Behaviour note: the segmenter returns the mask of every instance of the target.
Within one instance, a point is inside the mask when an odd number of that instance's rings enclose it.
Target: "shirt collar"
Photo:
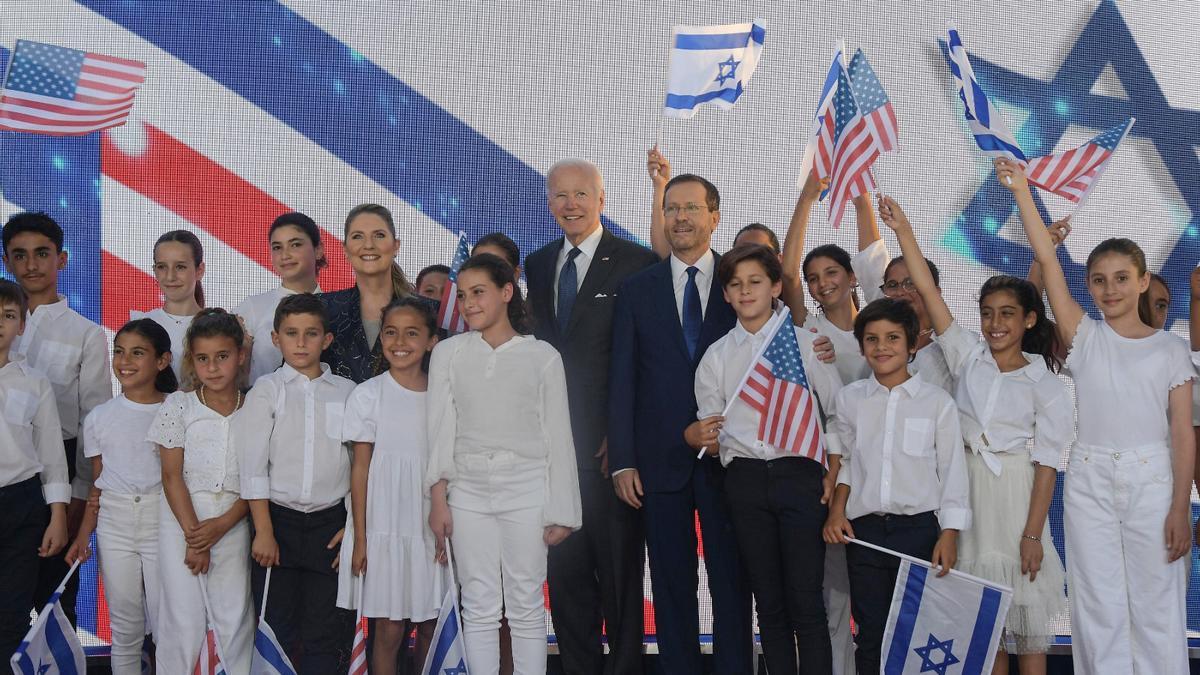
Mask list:
[[[730,334],[735,344],[740,346],[748,340],[755,340],[760,341],[765,338],[766,332],[771,324],[770,320],[765,324],[755,333],[751,333],[745,328],[739,319],[732,330],[731,328]],[[781,331],[786,328],[780,328]]]
[[[27,376],[30,372],[31,368],[25,356],[18,354],[14,349],[9,352],[9,362],[4,366],[0,368],[0,372],[5,372],[13,369],[21,371],[22,374]]]
[[[699,269],[699,275],[703,276],[707,279],[711,279],[715,264],[715,256],[710,248],[693,265]],[[678,279],[684,276],[689,265],[681,260],[674,253],[670,257],[670,263],[673,279]]]
[[[289,383],[297,378],[308,379],[307,377],[285,362],[279,369],[280,375],[285,383]],[[321,371],[321,375],[311,381],[331,381],[332,375],[330,367],[327,363],[320,363]]]
[[[908,394],[909,398],[915,398],[924,383],[919,374],[912,374],[909,379],[896,387]],[[869,380],[873,385],[872,389],[874,393],[878,393],[882,392],[886,396],[890,391],[878,381],[874,373],[870,376]]]
[[[494,349],[482,336],[482,332],[473,330],[468,333],[478,344],[490,352],[502,352],[526,341],[534,339],[534,336],[530,335],[518,334],[514,336],[508,341]]]
[[[58,299],[55,303],[44,304],[28,313],[31,318],[35,314],[46,314],[53,317],[59,317],[70,308],[64,295],[57,295]]]
[[[987,357],[1002,375],[1024,375],[1034,382],[1038,382],[1050,371],[1045,366],[1044,358],[1039,355],[1023,352],[1022,355],[1028,363],[1026,365],[1016,370],[1005,373],[999,370],[994,358],[989,349],[987,352]]]
[[[586,256],[589,260],[594,258],[604,231],[603,226],[597,226],[595,230],[576,246],[580,251],[582,256]],[[567,254],[572,247],[569,241],[564,237],[560,256],[564,261]]]

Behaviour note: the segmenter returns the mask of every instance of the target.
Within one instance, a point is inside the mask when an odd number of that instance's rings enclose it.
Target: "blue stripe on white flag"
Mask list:
[[[734,104],[744,91],[743,85],[739,82],[736,87],[713,91],[698,95],[681,95],[668,93],[666,99],[666,107],[680,109],[690,109],[700,104],[718,99]]]
[[[901,564],[901,570],[907,569],[904,592],[895,626],[895,630],[883,672],[889,675],[899,675],[903,670],[920,608],[928,570],[923,565],[913,565],[906,561]]]
[[[61,614],[61,610],[57,611],[53,610],[45,625],[46,633],[46,642],[52,653],[58,672],[62,675],[78,675],[75,662],[75,657],[67,638],[58,619]],[[55,605],[55,610],[58,610],[58,605]]]
[[[970,640],[968,653],[963,665],[963,673],[981,672],[991,651],[991,644],[1002,598],[1001,592],[991,587],[984,587],[973,633]]]
[[[255,635],[254,646],[256,654],[255,662],[260,658],[265,664],[270,666],[274,671],[267,671],[283,675],[295,675],[295,671],[281,651],[275,639],[263,630],[263,624],[260,623]]]
[[[751,40],[760,44],[764,43],[765,35],[765,29],[760,26],[753,26],[751,30],[737,33],[709,34],[677,34],[674,48],[688,50],[738,49],[746,47]]]
[[[445,664],[446,657],[454,646],[458,636],[458,622],[455,609],[451,609],[444,622],[441,630],[437,636],[437,641],[434,647],[434,652],[431,664],[430,672],[439,673]]]

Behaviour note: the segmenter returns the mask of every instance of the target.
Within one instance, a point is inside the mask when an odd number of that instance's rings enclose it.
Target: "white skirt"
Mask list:
[[[960,534],[957,567],[963,571],[1013,588],[1013,597],[1005,623],[1009,638],[1009,651],[1016,654],[1045,652],[1050,634],[1049,622],[1066,608],[1064,569],[1052,539],[1048,518],[1042,529],[1043,560],[1035,582],[1021,572],[1020,543],[1027,519],[1035,470],[1035,466],[1027,453],[1007,453],[994,455],[1000,460],[1002,471],[999,478],[992,473],[977,454],[967,449],[967,458],[973,526]]]

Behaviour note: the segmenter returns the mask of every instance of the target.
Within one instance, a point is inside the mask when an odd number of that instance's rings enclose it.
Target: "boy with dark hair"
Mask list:
[[[91,410],[112,397],[108,341],[102,328],[73,310],[58,292],[58,272],[66,268],[69,258],[63,247],[64,237],[62,228],[46,213],[26,213],[13,215],[2,228],[3,262],[29,300],[23,332],[12,347],[15,353],[25,358],[28,365],[42,372],[51,382],[56,403],[68,472],[71,482],[71,498],[67,516],[68,536],[72,538],[80,523],[93,480],[92,463],[83,458],[83,448],[76,441],[81,436],[82,421]],[[60,554],[42,561],[31,609],[40,609],[59,584],[69,568]],[[73,576],[62,596],[62,607],[71,624],[75,624],[75,602],[79,576]]]

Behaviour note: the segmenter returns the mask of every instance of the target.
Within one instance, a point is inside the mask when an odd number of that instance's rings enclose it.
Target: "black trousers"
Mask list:
[[[579,479],[584,527],[548,552],[548,576],[551,611],[563,672],[567,675],[638,675],[642,673],[644,536],[640,514],[617,498],[609,479],[594,471],[579,471]],[[604,659],[601,637],[602,624],[606,630],[610,652]]]
[[[280,550],[280,564],[273,569],[266,608],[266,619],[300,675],[324,675],[348,670],[355,614],[336,606],[338,579],[332,564],[339,553],[337,548],[329,550],[327,544],[345,524],[346,510],[342,504],[320,511],[308,514],[271,503],[269,508],[275,538]],[[252,562],[251,583],[256,612],[261,608],[266,569]]]
[[[40,612],[44,606],[68,572],[70,567],[65,560],[65,554],[77,532],[69,530],[67,544],[59,554],[51,557],[38,559],[38,574],[31,608]],[[76,573],[69,580],[61,596],[61,605],[65,615],[73,627],[77,625],[76,616],[76,604],[80,574]],[[76,439],[66,439],[64,443],[70,481],[74,480],[76,473],[75,459],[77,443]],[[49,517],[49,507],[45,507],[47,522]]]
[[[881,644],[900,564],[900,558],[862,546],[851,544],[846,547],[851,597],[851,612],[858,628],[855,656],[857,671],[861,673],[880,673]],[[934,511],[913,515],[874,514],[852,519],[851,524],[858,539],[926,560],[930,559],[941,531]]]
[[[828,674],[832,672],[832,651],[822,592],[825,554],[822,532],[828,509],[821,503],[823,466],[809,459],[793,457],[773,460],[734,459],[727,468],[725,488],[739,551],[756,602],[761,644],[768,671],[771,675]]]
[[[44,501],[39,477],[35,477],[0,488],[0,658],[5,665],[30,627],[29,609],[33,603],[35,587],[39,577],[39,558],[37,554],[48,520],[48,508]]]

